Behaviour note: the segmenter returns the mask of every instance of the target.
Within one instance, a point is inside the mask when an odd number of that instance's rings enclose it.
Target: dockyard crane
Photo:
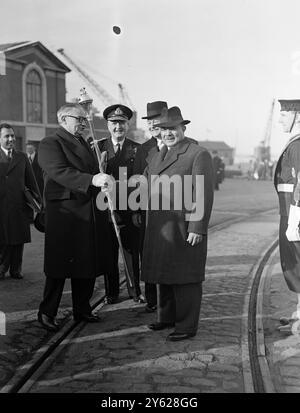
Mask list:
[[[101,86],[76,63],[74,61],[68,54],[66,54],[63,48],[57,50],[70,64],[85,81],[87,81],[94,91],[104,104],[105,106],[109,106],[118,102],[118,99],[116,99],[112,96]],[[132,103],[124,86],[120,83],[118,83],[120,93],[121,103],[125,105],[129,105],[134,111],[134,107]]]
[[[272,101],[268,119],[264,136],[263,145],[266,148],[270,148],[270,141],[272,132],[273,118],[274,113],[275,99],[272,100]]]
[[[262,162],[266,160],[270,161],[271,156],[270,151],[270,141],[272,132],[273,118],[274,113],[275,99],[273,99],[271,103],[271,106],[268,118],[264,135],[264,139],[261,142],[260,146],[258,146],[255,150],[255,155],[257,159],[258,162]]]

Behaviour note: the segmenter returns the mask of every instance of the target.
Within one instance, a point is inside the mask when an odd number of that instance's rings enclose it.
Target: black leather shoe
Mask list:
[[[175,323],[171,323],[157,322],[156,323],[152,323],[147,326],[152,330],[157,331],[173,327],[175,326]]]
[[[85,314],[78,316],[74,316],[74,320],[77,321],[83,321],[89,323],[96,323],[101,321],[100,317],[96,315],[92,314]]]
[[[169,334],[166,339],[168,341],[179,341],[188,339],[193,337],[197,334],[195,333],[180,333],[174,332],[170,334]]]
[[[105,303],[110,305],[113,304],[118,303],[119,301],[119,297],[109,296],[107,296],[104,301]]]
[[[150,306],[148,303],[146,307],[145,305],[145,312],[150,313],[155,312],[157,309],[157,305]]]
[[[15,273],[17,274],[13,274],[9,275],[12,277],[10,278],[17,279],[23,279],[23,275],[20,273]]]
[[[40,312],[38,314],[38,320],[43,327],[47,330],[53,332],[59,331],[58,330],[58,325],[52,317],[48,317],[48,316]]]

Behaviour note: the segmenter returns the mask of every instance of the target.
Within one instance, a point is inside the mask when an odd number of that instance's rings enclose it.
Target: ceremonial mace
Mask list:
[[[92,138],[93,143],[93,147],[96,153],[100,173],[105,173],[104,163],[106,163],[106,159],[105,152],[101,153],[99,148],[98,143],[95,137],[95,130],[93,121],[92,106],[93,99],[88,95],[84,87],[80,89],[80,97],[78,101],[81,106],[83,107],[87,114],[87,118]],[[106,195],[111,218],[114,228],[118,243],[121,253],[124,265],[125,276],[126,276],[127,287],[129,295],[132,295],[133,289],[133,284],[126,260],[124,251],[121,240],[119,227],[116,221],[114,210],[113,203],[110,193],[108,191],[104,194]]]

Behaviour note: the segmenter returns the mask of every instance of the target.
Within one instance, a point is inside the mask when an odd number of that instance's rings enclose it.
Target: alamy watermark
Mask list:
[[[4,312],[0,311],[0,335],[6,335],[6,316]]]
[[[126,167],[119,167],[119,174],[120,179],[117,182],[112,176],[105,191],[100,192],[97,197],[97,208],[100,210],[106,210],[108,206],[106,191],[110,193],[110,196],[113,202],[114,209],[135,211],[142,210],[161,211],[180,210],[185,212],[185,219],[188,221],[198,221],[203,218],[204,210],[204,175],[172,175],[171,177],[167,175],[151,175],[149,182],[146,177],[142,175],[137,175],[131,176],[127,181],[127,171]]]

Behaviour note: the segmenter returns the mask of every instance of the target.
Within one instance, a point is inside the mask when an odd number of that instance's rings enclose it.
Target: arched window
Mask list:
[[[43,121],[42,115],[43,111],[42,104],[42,80],[40,74],[35,70],[31,70],[28,74],[26,80],[26,87],[27,109],[27,122],[38,123],[42,123]]]

